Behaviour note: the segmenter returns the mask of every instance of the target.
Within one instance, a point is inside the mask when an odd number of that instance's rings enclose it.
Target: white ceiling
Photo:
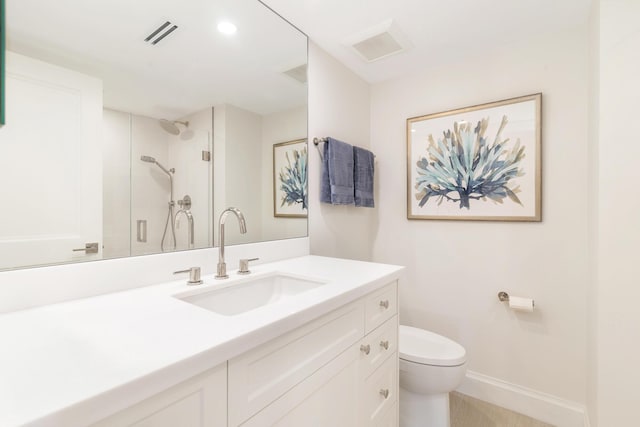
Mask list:
[[[591,0],[261,0],[307,34],[310,39],[367,81],[372,83],[394,78],[441,63],[450,63],[462,55],[477,53],[489,48],[529,38],[544,32],[551,33],[586,22]],[[414,46],[409,50],[372,63],[366,63],[346,44],[347,40],[389,19],[393,19]]]
[[[298,31],[287,25],[256,0],[55,0],[6,0],[7,18],[7,41],[9,49],[99,77],[104,81],[105,105],[110,108],[156,117],[175,119],[212,105],[229,103],[263,115],[306,104],[306,86],[281,73],[306,62],[306,40]],[[489,48],[586,22],[590,0],[262,0],[269,6],[307,34],[317,44],[369,82],[378,82],[414,72]],[[347,45],[346,41],[391,18],[414,46],[410,50],[372,63],[366,63]],[[154,48],[142,40],[166,19],[179,25],[179,29]],[[215,24],[224,17],[236,21],[239,30],[235,37],[225,37],[215,31]]]
[[[266,114],[306,105],[307,86],[283,74],[286,70],[306,63],[306,37],[279,18],[256,0],[54,0],[5,0],[7,16],[7,49],[103,79],[104,104],[109,108],[160,118],[175,119],[211,106],[228,103],[261,114]],[[166,21],[174,23],[180,27],[154,47],[144,41],[145,37]],[[232,20],[238,27],[237,34],[232,37],[225,36],[216,31],[218,20]]]

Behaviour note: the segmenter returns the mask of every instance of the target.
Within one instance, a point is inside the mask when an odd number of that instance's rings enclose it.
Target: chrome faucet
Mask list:
[[[219,233],[218,238],[219,254],[219,258],[217,266],[217,273],[214,279],[225,279],[229,277],[226,271],[226,266],[224,254],[224,226],[227,216],[231,213],[235,214],[238,220],[241,234],[246,234],[246,224],[245,219],[242,213],[238,208],[230,207],[223,211],[219,219]]]

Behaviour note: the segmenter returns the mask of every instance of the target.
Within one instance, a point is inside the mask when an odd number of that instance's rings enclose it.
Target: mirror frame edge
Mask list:
[[[0,128],[5,124],[5,50],[6,46],[5,33],[6,21],[5,4],[5,0],[0,0]]]

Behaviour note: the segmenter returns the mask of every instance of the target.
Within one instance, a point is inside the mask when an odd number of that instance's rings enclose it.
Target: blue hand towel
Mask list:
[[[354,175],[353,146],[332,138],[328,138],[324,145],[322,178],[321,191],[321,202],[337,205],[345,205],[354,204]]]
[[[374,208],[374,155],[371,151],[358,147],[353,147],[354,157],[354,177],[355,199],[355,206]]]

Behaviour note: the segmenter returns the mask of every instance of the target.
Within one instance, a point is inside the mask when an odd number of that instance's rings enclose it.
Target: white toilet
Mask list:
[[[463,380],[466,370],[466,351],[461,345],[450,339],[422,329],[400,325],[399,333],[400,409],[400,427],[450,427],[449,402],[449,392],[457,388]]]

